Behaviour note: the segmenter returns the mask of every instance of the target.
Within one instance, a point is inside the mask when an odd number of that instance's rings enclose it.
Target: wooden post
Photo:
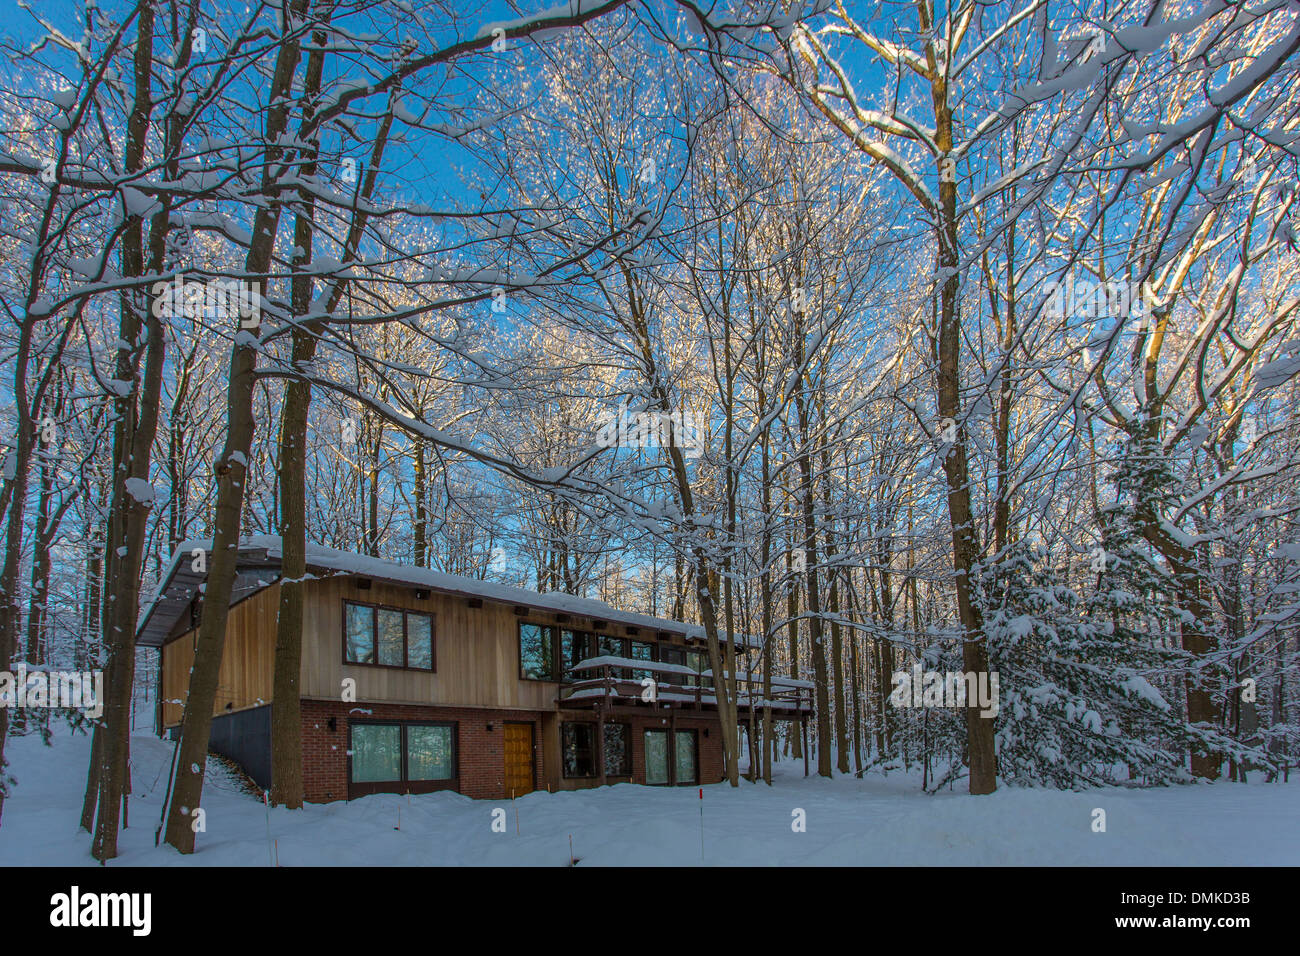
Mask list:
[[[668,763],[669,786],[676,786],[677,782],[676,775],[676,710],[671,708],[670,709],[669,738],[667,752],[669,756]]]
[[[805,777],[809,775],[808,747],[807,742],[807,722],[806,717],[801,716],[800,721],[802,742],[803,744],[803,754]]]
[[[605,716],[609,701],[609,667],[602,667],[602,672],[604,679],[604,692],[597,708],[597,739],[594,744],[598,775],[598,786],[606,786],[606,769],[603,743],[604,739]]]

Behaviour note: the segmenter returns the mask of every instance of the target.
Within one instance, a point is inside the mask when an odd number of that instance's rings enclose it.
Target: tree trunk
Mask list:
[[[944,426],[955,429],[955,440],[948,449],[943,463],[948,489],[948,499],[958,611],[963,637],[963,670],[987,681],[988,660],[981,612],[974,599],[972,576],[979,554],[975,537],[966,446],[967,439],[960,401],[961,319],[956,184],[940,175],[939,191],[938,246],[937,265],[941,283],[937,345],[937,407]],[[993,717],[980,717],[978,701],[969,701],[965,711],[970,772],[969,793],[986,794],[996,790],[996,773]],[[953,120],[943,81],[935,79],[936,140],[942,157],[946,157],[953,147]]]
[[[848,734],[843,665],[843,647],[840,621],[839,572],[835,565],[837,550],[834,540],[835,522],[830,518],[832,506],[830,482],[830,459],[828,446],[823,443],[821,454],[823,476],[822,489],[823,506],[827,517],[826,552],[829,578],[828,611],[831,616],[831,655],[834,708],[834,730],[836,766],[840,773],[848,773]]]
[[[760,444],[761,462],[760,489],[762,532],[760,548],[761,567],[760,586],[762,645],[761,649],[763,677],[762,691],[764,702],[762,726],[762,778],[769,786],[772,782],[772,766],[774,745],[772,709],[768,702],[772,699],[772,667],[771,644],[773,637],[773,593],[770,568],[772,557],[770,453],[767,428],[765,429]],[[766,408],[765,396],[760,389],[758,407]]]
[[[304,798],[300,682],[304,599],[302,582],[306,574],[306,439],[312,386],[304,379],[293,379],[286,384],[282,405],[278,479],[281,491],[281,516],[280,527],[282,559],[273,678],[271,728],[272,785],[270,801],[290,809],[301,809]],[[304,271],[311,263],[313,253],[315,202],[311,191],[300,191],[300,207],[295,214],[295,270],[291,285],[291,307],[295,319],[308,314],[314,289],[311,275]],[[320,29],[312,31],[313,47],[309,55],[301,98],[303,125],[311,123],[324,69],[327,32]],[[318,321],[303,328],[295,327],[292,334],[292,362],[295,369],[306,372],[313,358],[321,325]],[[314,138],[304,147],[300,174],[308,179],[317,173],[318,140]],[[323,25],[332,17],[332,4],[327,3],[317,12]]]
[[[166,841],[183,853],[193,853],[195,841],[194,812],[199,809],[213,712],[225,642],[229,603],[237,566],[239,537],[248,461],[254,429],[253,406],[257,337],[242,328],[236,335],[232,353],[227,402],[228,440],[217,462],[217,492],[213,548],[183,722],[176,778],[166,831]],[[283,35],[271,84],[265,139],[267,160],[261,189],[266,202],[257,211],[245,268],[246,275],[257,277],[259,294],[265,284],[281,214],[282,138],[287,128],[292,83],[301,56],[297,23],[305,14],[308,0],[297,0],[284,9]]]
[[[798,620],[799,592],[793,561],[792,550],[787,550],[786,556],[787,606],[787,628],[790,662],[790,678],[798,680],[800,675],[799,670]],[[796,760],[802,759],[802,735],[792,733],[788,741],[791,749],[791,756]]]
[[[100,753],[98,811],[91,855],[102,861],[116,857],[119,819],[129,787],[129,753],[135,670],[135,636],[144,545],[152,500],[141,500],[135,489],[148,485],[152,448],[157,431],[166,342],[163,326],[153,310],[151,295],[126,291],[120,298],[122,312],[116,374],[119,380],[134,383],[115,403],[112,493],[105,553],[104,636],[108,646],[104,727]],[[152,111],[153,28],[155,12],[147,2],[141,9],[135,61],[135,98],[128,128],[125,169],[133,173],[142,170]],[[171,209],[165,203],[151,221],[147,264],[143,220],[133,216],[123,237],[123,275],[136,276],[163,269]],[[183,131],[179,119],[173,116],[165,136],[169,176],[178,176],[177,156]],[[182,69],[190,56],[191,31],[187,29],[178,60]],[[140,356],[138,344],[142,327],[146,334],[143,380],[138,385]]]

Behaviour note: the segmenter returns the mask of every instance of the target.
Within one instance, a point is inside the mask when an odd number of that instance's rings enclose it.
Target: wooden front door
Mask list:
[[[504,784],[507,797],[516,797],[534,791],[534,725],[530,723],[505,722],[504,727],[505,734],[504,753]]]

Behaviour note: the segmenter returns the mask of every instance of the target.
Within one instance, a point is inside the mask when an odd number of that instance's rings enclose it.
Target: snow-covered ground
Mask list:
[[[451,792],[409,797],[382,795],[295,811],[267,810],[212,761],[203,801],[207,827],[192,858],[153,845],[171,746],[147,735],[134,738],[132,824],[122,835],[117,865],[269,865],[277,848],[280,865],[567,865],[570,839],[580,865],[1248,865],[1300,863],[1300,776],[1288,785],[1222,783],[1143,791],[1111,789],[1080,793],[1004,789],[978,799],[957,791],[927,797],[908,774],[828,780],[802,777],[802,764],[785,763],[775,785],[705,786],[702,802],[696,788],[670,789],[623,785],[570,793],[535,793],[515,801],[475,801]],[[6,803],[0,833],[0,866],[92,864],[88,835],[77,829],[89,748],[88,738],[63,734],[47,749],[34,736],[9,740],[11,771],[20,781]],[[1095,807],[1106,811],[1106,833],[1092,832]],[[493,832],[495,809],[503,808],[507,832]],[[797,808],[804,811],[807,832],[793,832]]]

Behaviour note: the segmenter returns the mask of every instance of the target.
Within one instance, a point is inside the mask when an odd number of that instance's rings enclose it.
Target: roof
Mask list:
[[[306,568],[312,577],[353,576],[462,596],[679,634],[692,639],[704,639],[703,626],[616,609],[602,601],[555,592],[545,593],[370,557],[307,543]],[[206,583],[206,571],[194,571],[192,554],[199,549],[210,555],[213,545],[211,538],[181,542],[169,562],[156,595],[143,612],[137,631],[137,642],[143,646],[160,647]],[[283,553],[280,536],[258,535],[240,539],[235,597],[251,593],[277,581]],[[757,639],[737,634],[738,642],[758,647]]]

